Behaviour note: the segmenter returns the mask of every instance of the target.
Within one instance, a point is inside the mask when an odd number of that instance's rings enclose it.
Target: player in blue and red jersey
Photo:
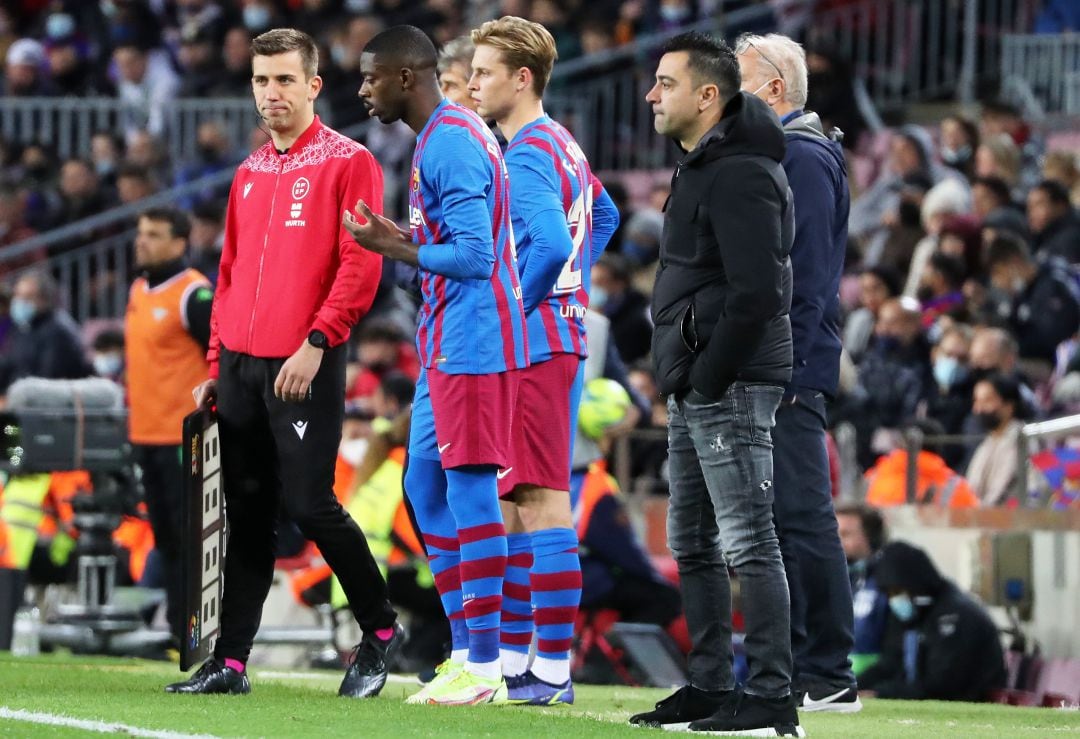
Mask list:
[[[572,703],[574,697],[570,674],[570,648],[581,589],[581,574],[569,500],[571,455],[587,347],[584,318],[588,306],[589,272],[618,225],[618,211],[599,183],[571,133],[544,113],[542,96],[556,57],[554,38],[541,24],[510,16],[483,24],[470,35],[476,47],[469,89],[483,119],[495,120],[508,143],[506,159],[510,177],[512,223],[518,240],[523,302],[527,317],[530,367],[523,370],[512,430],[514,458],[499,474],[509,554],[504,590],[501,654],[511,702],[531,704]],[[530,668],[529,653],[535,622],[536,654]]]
[[[424,33],[413,26],[395,26],[375,36],[362,53],[360,98],[383,124],[403,120],[418,134],[410,180],[410,232],[405,232],[361,203],[342,220],[361,246],[419,268],[423,296],[417,340],[423,370],[414,401],[406,486],[426,545],[437,586],[453,629],[453,655],[438,677],[409,701],[456,705],[496,701],[505,690],[498,659],[503,576],[506,568],[506,536],[498,504],[497,471],[510,463],[510,425],[521,369],[528,365],[526,330],[510,214],[508,177],[501,151],[490,130],[474,112],[443,100],[436,76],[436,49]]]

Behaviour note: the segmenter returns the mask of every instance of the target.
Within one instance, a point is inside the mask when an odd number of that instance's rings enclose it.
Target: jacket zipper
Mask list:
[[[258,302],[260,294],[266,250],[274,218],[274,210],[283,164],[284,157],[279,157],[274,189],[268,217],[268,221],[262,251],[260,257],[257,282],[248,335],[248,352],[253,352],[253,335]]]

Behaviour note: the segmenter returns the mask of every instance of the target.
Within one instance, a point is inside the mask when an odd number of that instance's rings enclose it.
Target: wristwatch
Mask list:
[[[310,332],[307,338],[308,343],[312,345],[313,347],[325,350],[329,349],[329,341],[327,336],[321,331],[316,329]]]

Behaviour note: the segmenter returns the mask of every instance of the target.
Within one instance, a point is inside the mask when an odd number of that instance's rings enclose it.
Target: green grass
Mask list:
[[[174,665],[133,660],[62,656],[18,658],[0,654],[0,707],[124,724],[141,729],[225,736],[304,737],[391,737],[414,736],[449,737],[561,737],[568,739],[615,736],[672,736],[663,732],[629,728],[624,721],[632,713],[648,709],[668,691],[580,685],[574,707],[544,709],[509,707],[442,708],[404,705],[402,699],[417,688],[392,681],[377,700],[359,701],[340,699],[335,694],[340,674],[308,671],[297,677],[274,676],[253,670],[253,693],[248,697],[166,695],[161,687],[180,676]],[[860,715],[810,715],[802,721],[810,737],[911,737],[1080,737],[1080,712],[985,705],[870,700]],[[0,719],[0,737],[92,737],[89,732]]]

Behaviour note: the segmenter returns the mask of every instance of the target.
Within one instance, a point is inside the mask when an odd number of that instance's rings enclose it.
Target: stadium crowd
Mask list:
[[[809,108],[843,130],[852,191],[849,240],[841,286],[843,351],[839,391],[829,404],[829,425],[853,424],[868,506],[883,507],[915,502],[946,507],[1078,507],[1080,497],[1043,474],[1033,490],[1016,492],[1020,466],[1040,463],[1018,458],[1016,438],[1024,422],[1080,413],[1080,160],[1074,150],[1048,147],[1044,135],[1007,101],[987,100],[973,116],[957,110],[933,125],[905,124],[873,132],[852,100],[850,74],[825,52],[810,55]],[[270,28],[288,25],[308,30],[320,43],[326,87],[318,113],[338,125],[367,117],[356,97],[360,51],[380,29],[405,22],[423,28],[440,46],[490,18],[512,13],[540,21],[553,33],[562,61],[627,43],[639,35],[679,27],[702,16],[700,4],[682,1],[613,0],[603,3],[546,0],[450,1],[345,0],[52,3],[26,1],[0,8],[0,94],[11,96],[118,96],[143,112],[119,131],[99,131],[83,155],[58,162],[46,143],[0,142],[0,247],[234,166],[246,156],[213,121],[199,127],[197,161],[169,162],[163,138],[161,111],[175,97],[234,97],[249,94],[251,38]],[[349,340],[345,430],[338,463],[338,493],[369,537],[383,574],[398,572],[390,598],[409,603],[420,619],[439,620],[440,612],[420,546],[399,506],[404,438],[400,423],[421,369],[414,345],[415,301],[388,265],[373,306]],[[668,171],[641,175],[600,173],[622,222],[592,273],[591,308],[605,316],[638,429],[667,428],[668,414],[649,360],[652,319],[649,309],[670,187]],[[0,290],[0,386],[28,377],[125,379],[123,335],[117,321],[99,320],[80,328],[61,306],[57,286],[46,273],[26,272]],[[592,485],[611,500],[575,523],[583,540],[595,522],[593,603],[677,630],[673,590],[624,523],[618,491],[599,454],[579,465],[577,485]],[[177,203],[186,214],[173,220],[172,237],[184,239],[188,263],[215,284],[225,229],[224,199],[208,193]],[[885,571],[894,591],[969,603],[919,555],[893,549]],[[282,536],[279,555],[305,559],[294,577],[294,593],[304,604],[342,603],[328,572],[297,537]],[[664,493],[667,487],[667,446],[646,436],[632,436],[630,464],[637,491]],[[369,146],[398,152],[394,162],[408,161],[411,136],[380,132]],[[612,599],[610,574],[630,567],[643,593]],[[914,501],[907,499],[908,438],[920,436]],[[442,643],[415,646],[408,654],[418,664],[438,659]],[[632,556],[605,560],[609,536],[623,537]],[[595,439],[603,452],[631,428],[624,423]],[[926,578],[910,587],[897,573],[914,560]],[[875,655],[903,650],[887,642],[883,621],[877,630]],[[7,270],[30,266],[55,251],[3,266]],[[249,148],[262,146],[266,135],[254,126]],[[884,686],[895,677],[878,668],[871,678]],[[131,575],[137,581],[144,575],[144,551]]]

